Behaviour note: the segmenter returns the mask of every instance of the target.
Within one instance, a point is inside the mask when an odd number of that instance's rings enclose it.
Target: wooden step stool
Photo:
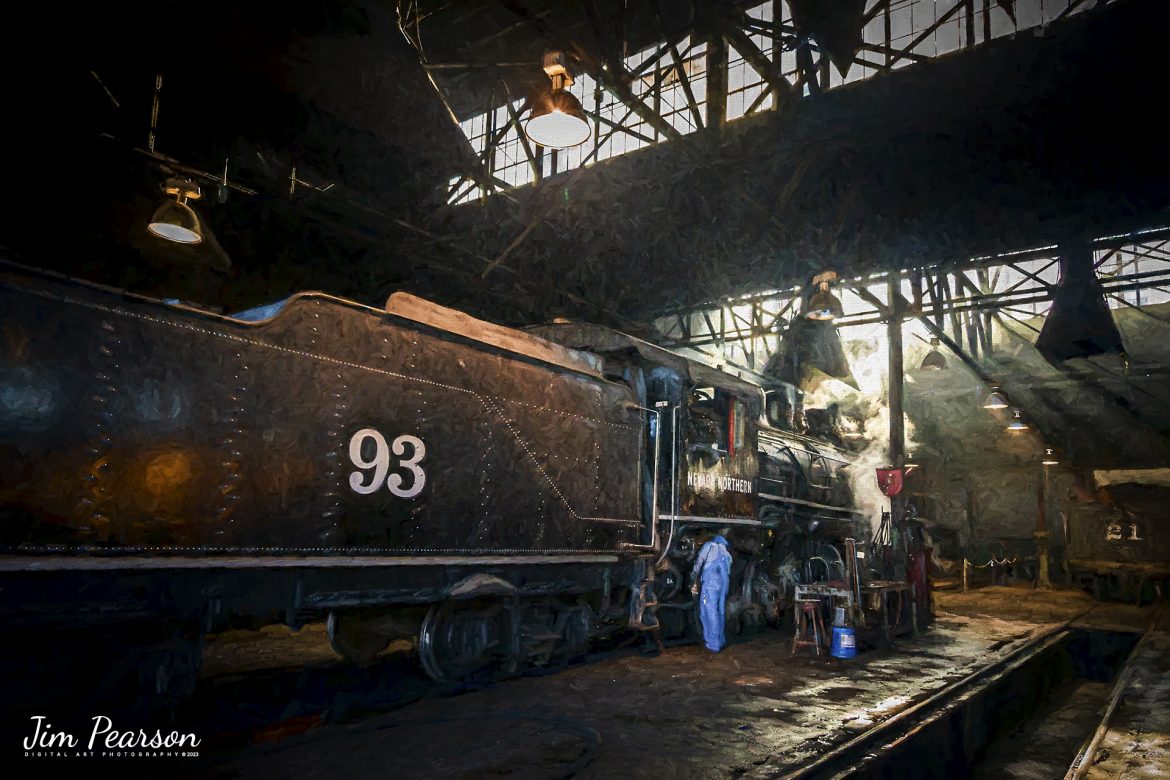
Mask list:
[[[821,601],[817,598],[798,598],[794,600],[795,622],[795,631],[792,646],[791,655],[795,655],[800,648],[810,646],[814,648],[816,656],[821,654],[825,635],[825,630],[821,613]]]

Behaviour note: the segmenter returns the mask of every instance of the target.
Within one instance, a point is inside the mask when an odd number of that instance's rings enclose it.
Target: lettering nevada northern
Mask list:
[[[748,479],[737,478],[723,475],[718,475],[708,472],[689,471],[687,480],[688,486],[700,490],[718,490],[751,494],[752,490],[752,481]]]

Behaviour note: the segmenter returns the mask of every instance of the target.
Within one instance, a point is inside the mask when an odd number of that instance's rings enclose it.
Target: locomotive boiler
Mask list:
[[[835,579],[844,567],[838,540],[861,533],[846,485],[849,455],[831,442],[797,432],[781,401],[792,389],[763,387],[609,328],[569,323],[515,331],[397,292],[381,310],[320,293],[301,293],[271,306],[229,317],[4,263],[0,278],[0,625],[30,638],[30,670],[79,645],[87,658],[129,658],[141,685],[167,700],[187,696],[195,685],[204,635],[230,627],[325,620],[334,650],[354,662],[369,662],[394,639],[416,639],[420,665],[434,680],[456,680],[484,667],[509,670],[575,655],[599,637],[630,629],[679,636],[695,630],[694,601],[684,585],[698,545],[717,532],[731,540],[734,561],[728,613],[733,632],[779,621],[795,583]]]
[[[733,562],[727,609],[730,631],[737,632],[779,624],[791,601],[795,584],[847,579],[843,540],[868,535],[868,525],[854,509],[848,481],[849,454],[831,441],[797,431],[797,390],[779,381],[767,388],[639,339],[596,324],[562,323],[527,329],[543,338],[600,356],[607,376],[627,383],[636,392],[639,404],[662,412],[651,426],[650,447],[659,454],[661,476],[657,482],[659,550],[655,557],[655,612],[666,635],[699,632],[694,600],[685,585],[700,544],[719,532],[732,544]]]

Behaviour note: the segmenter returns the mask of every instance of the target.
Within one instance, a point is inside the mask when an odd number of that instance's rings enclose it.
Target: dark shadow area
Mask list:
[[[973,691],[939,705],[923,724],[909,729],[907,737],[878,754],[862,760],[848,778],[916,780],[931,778],[1048,778],[1062,776],[1097,725],[1114,680],[1141,635],[1134,633],[1079,630],[985,682]]]

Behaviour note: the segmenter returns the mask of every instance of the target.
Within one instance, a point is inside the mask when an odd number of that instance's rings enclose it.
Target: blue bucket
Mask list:
[[[832,626],[832,640],[830,652],[831,656],[844,659],[854,658],[857,652],[855,636],[853,628],[842,626]]]

